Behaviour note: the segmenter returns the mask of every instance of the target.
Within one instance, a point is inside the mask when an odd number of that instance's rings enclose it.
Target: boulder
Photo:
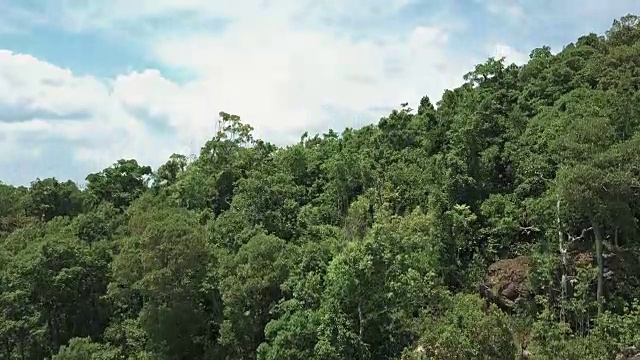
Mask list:
[[[489,266],[487,273],[483,281],[479,287],[480,295],[504,310],[509,311],[513,310],[517,303],[528,294],[528,279],[532,264],[531,259],[526,256],[521,256],[516,258],[500,260]]]
[[[624,349],[621,354],[619,354],[616,358],[616,360],[640,360],[640,350],[634,347],[629,347],[631,348]]]

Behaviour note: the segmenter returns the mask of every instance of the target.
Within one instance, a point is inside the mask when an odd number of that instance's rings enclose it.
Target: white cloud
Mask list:
[[[508,45],[502,44],[495,44],[495,58],[498,59],[504,57],[506,63],[514,63],[517,65],[522,65],[528,62],[529,58],[527,54],[512,47]]]
[[[4,150],[13,155],[22,154],[31,154],[33,158],[52,150],[45,145],[56,141],[74,145],[76,153],[68,155],[68,159],[49,159],[59,161],[96,161],[102,159],[105,166],[118,158],[125,156],[132,156],[156,163],[170,154],[154,140],[144,123],[127,112],[119,99],[111,95],[110,87],[96,78],[88,76],[75,76],[71,71],[57,67],[28,55],[0,51],[0,131],[5,137],[2,142]],[[13,161],[12,157],[6,157],[3,150],[4,162]],[[122,81],[127,81],[125,76]]]
[[[105,100],[106,88],[95,79],[90,77],[74,77],[70,71],[41,61],[29,55],[17,54],[4,50],[0,50],[0,75],[2,79],[0,83],[0,109],[6,117],[8,112],[15,112],[17,117],[23,114],[47,114],[53,116],[69,117],[89,113],[102,106],[101,102]],[[37,94],[31,93],[37,88]]]
[[[522,20],[525,14],[524,10],[518,2],[514,0],[476,0],[476,2],[479,2],[485,5],[486,8],[489,13],[506,17],[509,21],[515,21]]]
[[[354,39],[339,34],[322,23],[327,19],[381,19],[401,9],[411,0],[334,0],[319,3],[308,0],[279,2],[277,7],[267,0],[213,1],[191,0],[140,0],[132,7],[130,1],[90,2],[47,0],[48,21],[61,21],[76,29],[91,27],[105,32],[120,23],[133,23],[177,13],[202,18],[226,17],[232,20],[223,33],[194,32],[177,35],[159,30],[155,37],[142,39],[155,59],[169,68],[184,68],[197,75],[195,79],[182,83],[171,81],[160,71],[152,69],[124,74],[109,79],[81,76],[28,55],[0,51],[0,132],[6,137],[0,146],[5,151],[29,148],[29,161],[44,161],[52,152],[52,144],[65,144],[73,152],[69,159],[55,159],[76,164],[86,172],[97,170],[122,157],[132,157],[155,166],[165,161],[172,152],[185,153],[200,146],[212,136],[219,111],[235,113],[257,128],[257,135],[278,143],[291,142],[305,130],[324,131],[329,127],[359,126],[365,121],[374,121],[406,100],[415,105],[425,93],[435,102],[444,89],[456,86],[473,65],[484,60],[449,48],[452,24],[426,21],[407,30],[389,32],[383,36]],[[488,57],[497,51],[518,63],[523,54],[502,45],[486,52]]]
[[[436,27],[419,27],[404,36],[389,38],[381,42],[367,41],[355,42],[319,32],[292,33],[282,29],[266,29],[255,38],[243,27],[219,37],[194,37],[180,41],[169,38],[154,48],[164,62],[196,70],[200,76],[195,80],[181,85],[167,79],[156,69],[122,75],[110,80],[100,80],[91,76],[80,76],[29,55],[0,51],[0,131],[4,136],[2,149],[12,160],[73,161],[93,171],[123,157],[133,157],[156,166],[163,162],[173,152],[185,152],[198,147],[212,135],[218,112],[222,110],[240,114],[270,141],[285,143],[298,138],[301,132],[310,128],[319,131],[336,122],[328,108],[344,113],[359,114],[362,118],[341,119],[342,126],[360,125],[363,117],[370,121],[388,112],[369,109],[373,107],[393,107],[406,100],[415,102],[426,93],[437,99],[443,87],[453,86],[472,62],[452,62],[445,48],[447,33]],[[68,159],[46,159],[52,141],[74,145]],[[152,129],[157,127],[165,127],[164,135]],[[267,42],[274,36],[281,41]]]
[[[123,1],[102,4],[100,8],[75,8],[76,14],[93,14],[97,23],[144,17],[162,16],[168,12],[197,10],[199,16],[229,16],[233,21],[223,34],[197,33],[177,36],[162,34],[149,41],[149,46],[160,61],[169,66],[185,68],[199,75],[198,79],[180,86],[164,79],[158,71],[148,71],[117,78],[114,82],[114,95],[131,110],[174,126],[182,142],[189,138],[200,144],[210,132],[220,110],[239,114],[269,140],[281,143],[296,137],[304,130],[324,130],[327,124],[336,122],[330,109],[340,109],[342,113],[358,114],[359,119],[343,119],[343,125],[359,124],[363,118],[371,120],[383,115],[386,111],[371,111],[372,107],[391,108],[405,101],[416,102],[426,93],[436,100],[444,88],[452,87],[461,81],[461,77],[478,59],[457,56],[447,50],[448,24],[415,27],[412,31],[382,38],[356,41],[336,35],[318,24],[324,19],[369,18],[381,17],[399,11],[409,0],[371,1],[354,0],[322,2],[280,2],[277,7],[264,5],[263,1],[247,0],[231,4],[193,0],[189,1],[142,1],[133,10]],[[304,27],[294,16],[305,12]]]
[[[254,27],[239,23],[220,36],[195,36],[187,38],[164,38],[153,47],[159,59],[166,64],[195,70],[201,78],[186,85],[183,90],[194,103],[187,106],[179,106],[187,100],[176,98],[174,118],[180,113],[185,115],[202,106],[208,106],[211,112],[221,110],[237,113],[265,134],[300,132],[309,127],[320,127],[332,119],[325,107],[340,107],[359,114],[377,117],[385,114],[369,111],[372,106],[393,107],[404,101],[416,102],[425,94],[437,99],[443,89],[458,84],[463,73],[475,62],[471,59],[459,60],[447,51],[447,32],[437,27],[417,27],[411,33],[398,37],[391,37],[377,41],[367,40],[356,42],[319,31],[293,31],[275,26]]]

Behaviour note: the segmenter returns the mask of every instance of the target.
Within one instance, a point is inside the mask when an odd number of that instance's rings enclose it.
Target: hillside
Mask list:
[[[156,170],[127,158],[100,172],[88,175],[86,188],[53,179],[37,179],[27,188],[0,184],[0,357],[4,359],[263,359],[518,359],[611,359],[640,343],[640,20],[630,14],[615,21],[606,35],[587,34],[554,55],[547,46],[533,50],[525,66],[508,65],[501,59],[490,59],[469,71],[461,87],[446,91],[436,106],[425,96],[415,110],[404,105],[373,125],[312,136],[305,133],[298,143],[282,148],[252,137],[252,127],[233,114],[221,113],[223,128],[205,144],[195,159],[177,153]]]

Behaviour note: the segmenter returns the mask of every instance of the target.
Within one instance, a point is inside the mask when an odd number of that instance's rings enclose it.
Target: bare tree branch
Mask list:
[[[536,172],[536,175],[538,175],[540,179],[541,179],[546,182],[553,182],[553,179],[549,179],[544,176],[541,172]]]
[[[528,235],[529,235],[533,232],[538,232],[542,231],[538,227],[534,226],[522,227],[521,225],[520,229],[521,233],[525,233]]]
[[[568,233],[567,234],[567,235],[569,239],[569,243],[572,243],[576,241],[583,240],[587,232],[593,230],[593,227],[588,227],[590,228],[583,229],[580,235],[576,237]]]

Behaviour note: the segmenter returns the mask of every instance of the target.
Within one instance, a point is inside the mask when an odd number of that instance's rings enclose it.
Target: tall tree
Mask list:
[[[92,202],[96,204],[102,201],[111,202],[117,209],[124,209],[134,200],[140,196],[147,188],[148,179],[152,172],[150,166],[140,166],[136,160],[132,159],[127,160],[121,159],[108,168],[96,173],[89,174],[86,178],[87,182],[87,191]]]

